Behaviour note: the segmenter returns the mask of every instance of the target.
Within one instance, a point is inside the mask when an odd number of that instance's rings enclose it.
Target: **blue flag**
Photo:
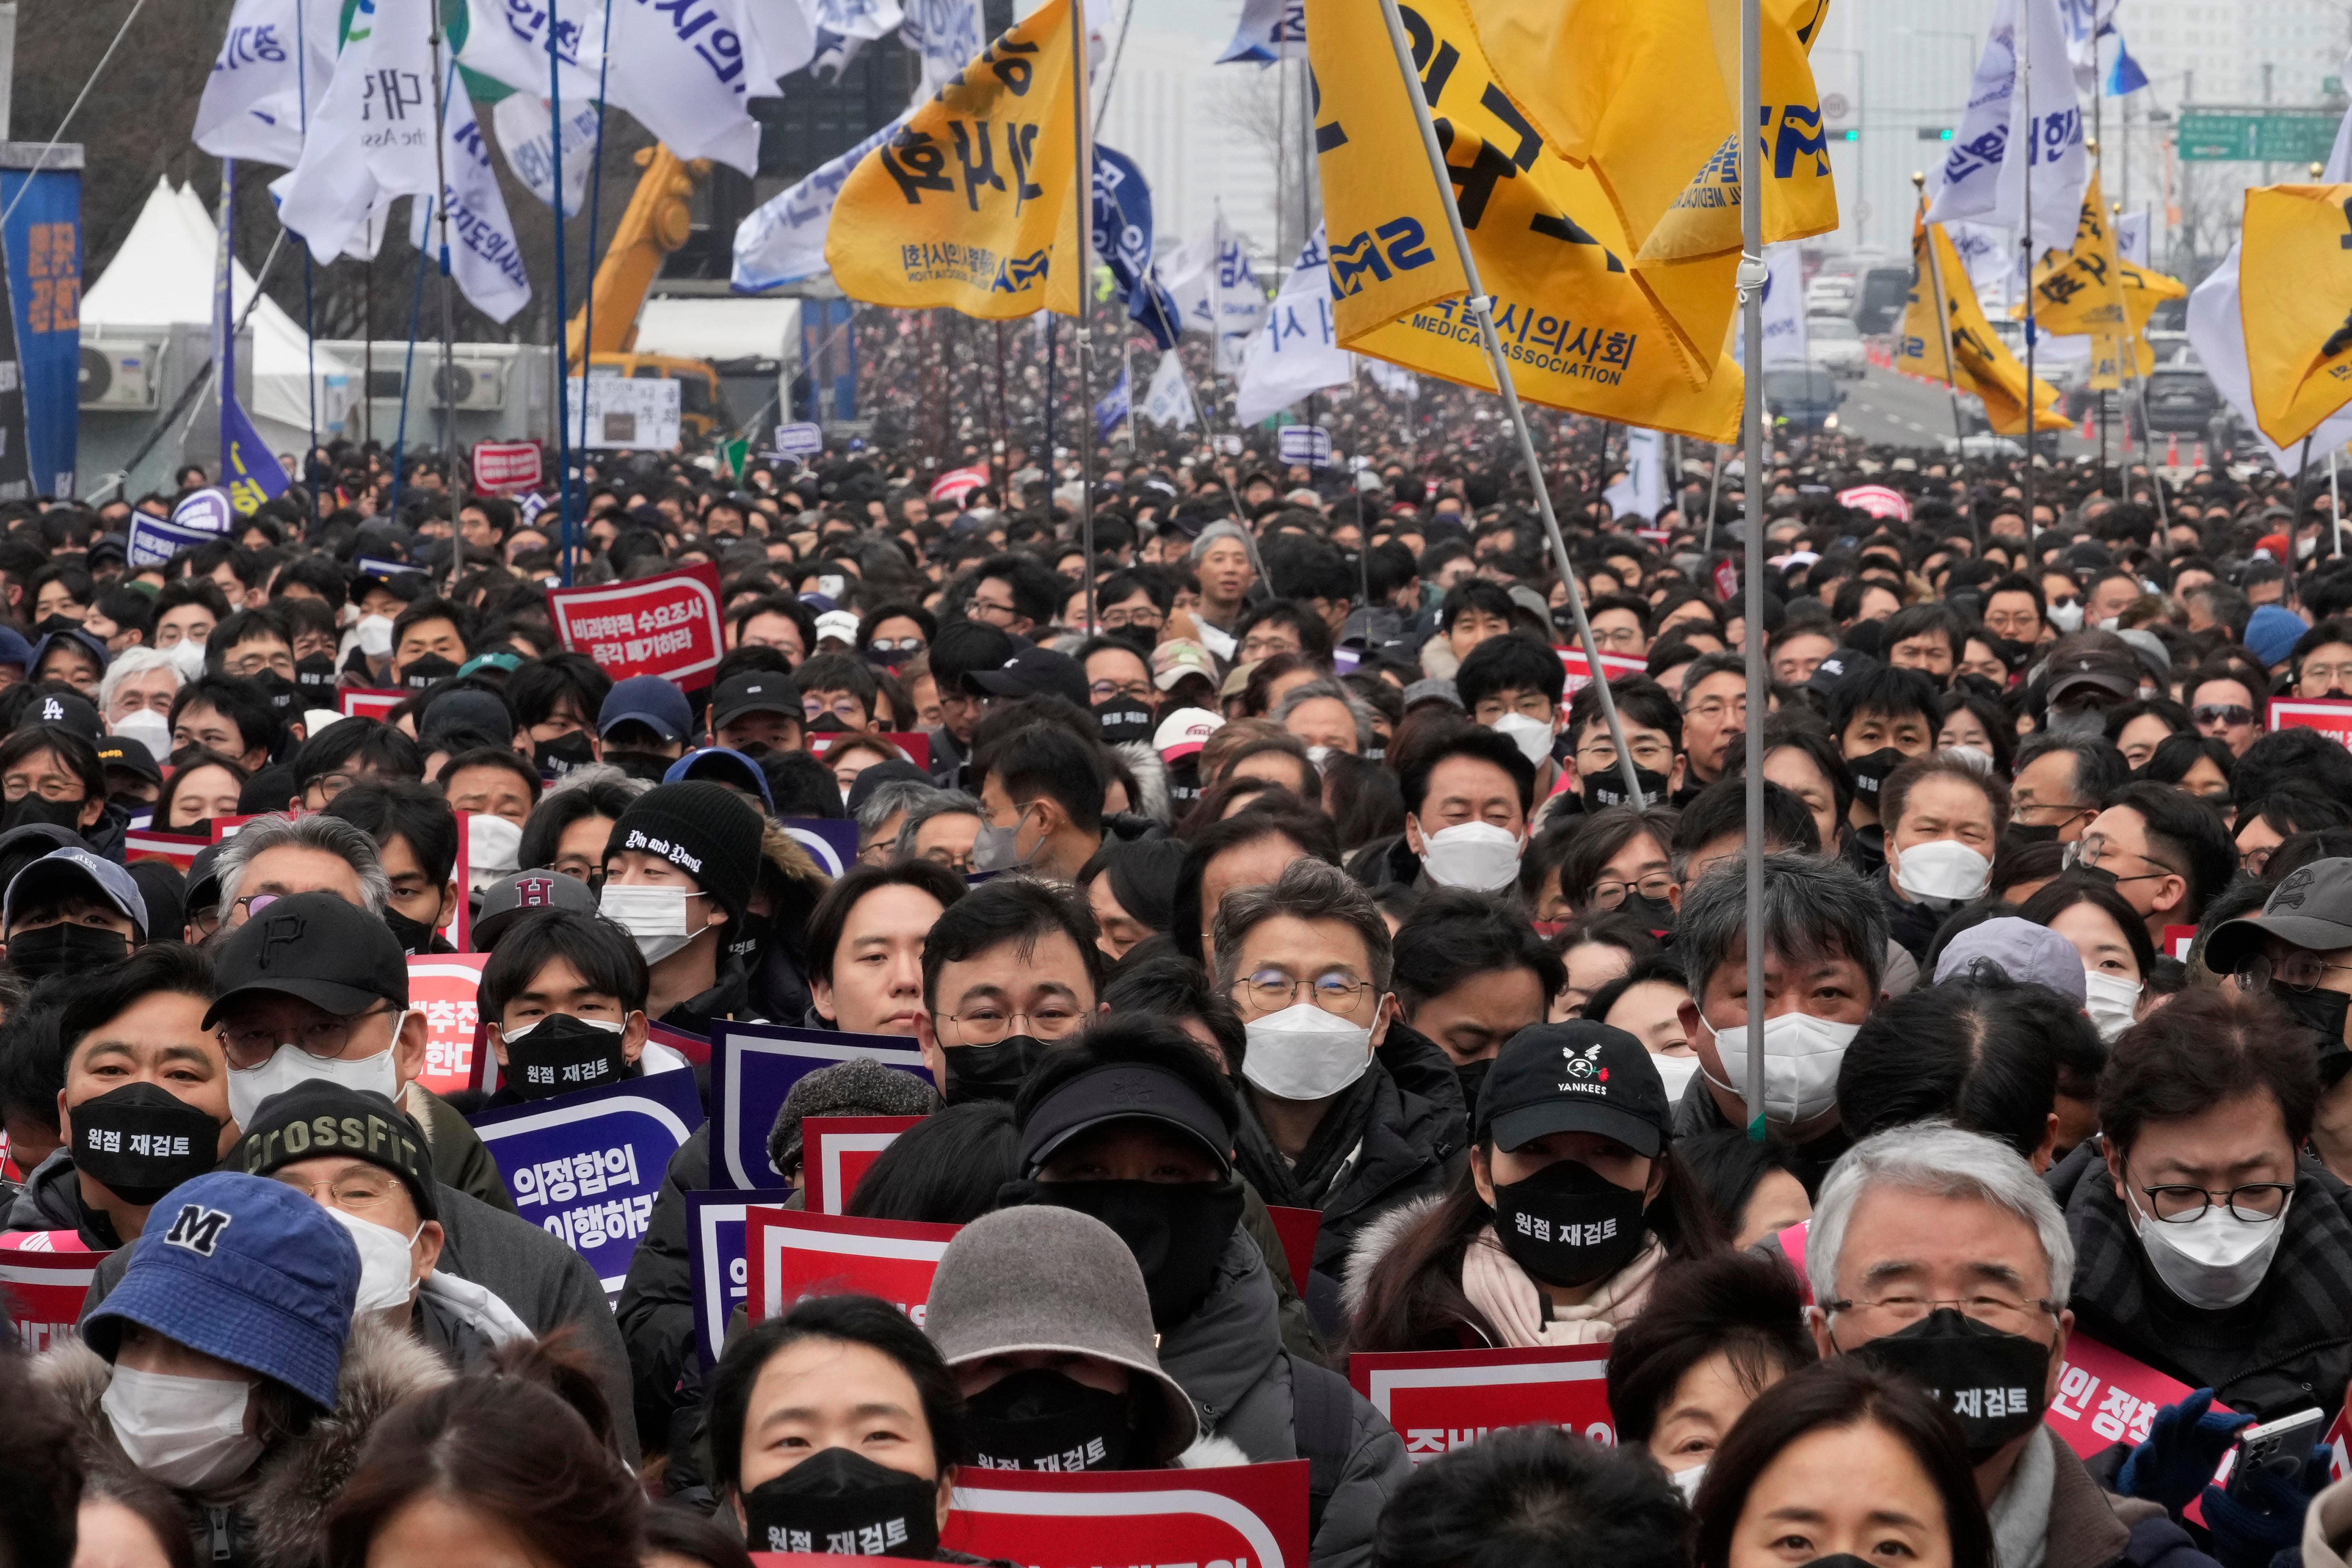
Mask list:
[[[1129,370],[1124,364],[1118,384],[1095,405],[1094,415],[1098,441],[1108,440],[1112,431],[1128,420],[1130,412],[1131,394]]]
[[[239,516],[253,513],[263,502],[286,493],[289,484],[276,457],[271,453],[226,384],[221,402],[222,480]]]
[[[2119,30],[2114,30],[2117,44],[2116,56],[2112,63],[2105,90],[2108,96],[2121,97],[2147,87],[2148,79],[2137,61],[2131,55]]]
[[[1150,189],[1136,163],[1124,155],[1098,143],[1095,147],[1091,243],[1101,262],[1110,269],[1120,299],[1128,304],[1129,317],[1151,334],[1157,345],[1163,350],[1173,348],[1181,329],[1181,310],[1171,293],[1159,282],[1153,264],[1153,218]]]

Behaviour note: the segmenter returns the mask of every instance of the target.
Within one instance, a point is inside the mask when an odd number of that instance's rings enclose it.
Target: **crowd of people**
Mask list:
[[[1369,403],[1343,417],[1331,467],[1282,468],[1264,449],[1105,450],[1088,498],[1069,458],[974,426],[924,459],[855,448],[725,474],[674,457],[607,461],[573,530],[369,447],[322,450],[301,488],[160,566],[130,563],[127,517],[177,498],[17,508],[0,545],[0,1116],[9,1155],[0,1248],[101,1253],[77,1324],[0,1357],[0,1563],[101,1568],[743,1565],[747,1550],[979,1561],[948,1547],[959,1480],[983,1469],[1129,1470],[1306,1462],[1310,1566],[2022,1568],[2341,1568],[2352,1512],[2323,1444],[2352,1369],[2352,758],[2316,699],[2352,699],[2352,578],[2320,483],[2272,474],[1954,462],[1824,437],[1752,474],[1693,447],[1654,515],[1615,515],[1609,432],[1547,416],[1539,445],[1607,680],[1590,680],[1561,578],[1505,431],[1435,391],[1389,434]],[[710,1091],[692,1046],[731,1020],[912,1045],[922,1074],[860,1051],[797,1080],[764,1140],[775,1184],[803,1189],[808,1118],[914,1117],[848,1194],[850,1216],[956,1226],[921,1312],[838,1292],[736,1313],[705,1364],[689,1199],[724,1182],[707,1124],[670,1161],[616,1297],[566,1237],[530,1221],[472,1117],[663,1073]],[[1345,1375],[1355,1354],[1555,1346],[1605,1356],[1611,1445],[1554,1423],[1417,1453]],[[609,673],[552,630],[546,591],[710,563],[720,574],[725,653],[702,686]],[[410,962],[464,942],[482,965],[483,1087],[436,1094]],[[2050,1423],[2084,1345],[2165,1389],[2087,1453]],[[1762,922],[1750,925],[1745,778],[1763,772]],[[1748,529],[1763,531],[1762,626],[1734,583]],[[1748,729],[1750,634],[1769,667],[1759,747]],[[351,689],[397,694],[382,717],[341,716]],[[1294,1255],[1275,1211],[1320,1219]]]

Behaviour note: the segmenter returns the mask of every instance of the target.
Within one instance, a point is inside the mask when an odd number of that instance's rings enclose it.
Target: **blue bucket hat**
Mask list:
[[[325,1410],[334,1408],[341,1357],[352,1326],[361,1268],[355,1245],[340,1223],[308,1195],[275,1180],[217,1171],[182,1184],[155,1205],[121,1281],[83,1325],[84,1339],[110,1363],[119,1349],[122,1321],[133,1321],[189,1347],[282,1383]]]

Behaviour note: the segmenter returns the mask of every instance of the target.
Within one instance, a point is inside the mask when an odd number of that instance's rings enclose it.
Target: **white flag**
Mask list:
[[[510,173],[544,205],[554,205],[557,163],[550,101],[531,92],[517,91],[494,105],[491,125]],[[562,214],[568,220],[582,211],[586,183],[594,161],[598,115],[594,101],[584,99],[564,101],[562,123]]]
[[[1215,341],[1215,371],[1226,374],[1237,374],[1250,343],[1255,339],[1267,315],[1267,299],[1240,237],[1228,229],[1220,214],[1209,234],[1172,249],[1158,268],[1161,282],[1176,300],[1183,330],[1205,332]]]
[[[764,63],[744,20],[745,0],[676,0],[658,5],[645,0],[622,0],[612,16],[609,102],[626,110],[684,161],[704,157],[730,164],[747,175],[756,174],[761,129],[747,112],[751,98],[776,96],[774,78],[762,73]]]
[[[1996,222],[2019,231],[2021,254],[2038,258],[2047,249],[2072,246],[2089,172],[2083,111],[2067,53],[2065,30],[2058,13],[2059,0],[2020,0],[2029,27],[2024,46],[2031,51],[2030,106],[2023,92],[2013,94],[2011,126],[1998,178]],[[2031,166],[2031,211],[2027,200],[2027,169]]]
[[[889,141],[904,125],[914,106],[751,212],[740,223],[734,240],[731,282],[737,290],[754,291],[826,274],[825,240],[837,196],[849,174],[870,152]],[[917,104],[929,95],[919,92]]]
[[[901,26],[905,15],[895,0],[816,0],[815,23],[822,31],[870,42],[882,38]]]
[[[1768,245],[1764,254],[1769,272],[1762,301],[1763,335],[1762,363],[1765,369],[1802,368],[1810,363],[1801,245],[1792,241]],[[1735,313],[1735,341],[1744,354],[1745,311]]]
[[[299,161],[302,146],[306,92],[309,110],[317,111],[334,73],[340,7],[333,0],[238,0],[199,105],[194,138],[197,147],[217,157],[252,160],[290,168]]]
[[[1414,373],[1385,361],[1360,355],[1359,359],[1377,388],[1392,395],[1412,397],[1418,394],[1418,377]]]
[[[2144,268],[2149,266],[2149,224],[2147,211],[2143,210],[2118,214],[2115,219],[2117,253],[2121,259]]]
[[[760,62],[755,72],[770,82],[807,67],[816,53],[818,36],[812,0],[749,0],[744,14]],[[755,89],[752,96],[769,96]]]
[[[2021,253],[2014,235],[2007,229],[1973,222],[1958,221],[1944,226],[1979,302],[1988,312],[2003,314],[2023,288],[2020,276]]]
[[[282,224],[308,244],[315,259],[324,264],[343,254],[357,254],[371,212],[399,195],[431,195],[436,185],[429,0],[358,0],[331,83],[316,111],[297,167],[272,185]]]
[[[907,0],[899,41],[920,57],[922,63],[918,101],[926,97],[979,57],[988,44],[978,0]]]
[[[1213,264],[1216,247],[1216,231],[1213,231],[1172,247],[1158,261],[1157,271],[1162,286],[1177,303],[1181,330],[1213,333],[1215,320]]]
[[[1197,412],[1177,349],[1164,352],[1150,383],[1140,412],[1144,417],[1164,428],[1186,429],[1197,422]]]
[[[544,98],[551,89],[549,32],[552,27],[562,100],[568,113],[574,102],[586,103],[596,92],[604,27],[604,0],[559,0],[554,4],[524,0],[467,0],[467,34],[457,60],[467,68],[524,93]]]
[[[1616,518],[1635,514],[1651,521],[1664,506],[1665,490],[1664,472],[1664,437],[1655,430],[1632,426],[1628,432],[1626,460],[1627,479],[1607,488],[1603,496]]]
[[[2110,28],[2119,0],[2058,0],[2061,23],[2066,38],[2068,56],[2078,95],[2090,96],[2097,89],[2097,37]]]
[[[530,286],[490,161],[485,138],[458,71],[451,69],[445,111],[445,157],[448,181],[446,195],[450,271],[466,296],[483,314],[503,323],[530,300]],[[441,242],[441,215],[424,200],[411,203],[411,241],[421,250],[436,251]]]
[[[1219,63],[1244,61],[1269,64],[1277,59],[1307,58],[1305,0],[1243,0],[1242,14],[1233,38],[1218,59]]]
[[[1350,377],[1350,354],[1337,346],[1323,227],[1319,223],[1271,307],[1261,331],[1249,342],[1241,369],[1235,415],[1239,425],[1253,425],[1320,388],[1346,383]]]

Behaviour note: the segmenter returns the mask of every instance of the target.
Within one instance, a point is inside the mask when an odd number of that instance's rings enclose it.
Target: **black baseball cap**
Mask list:
[[[1209,1102],[1179,1075],[1154,1065],[1123,1062],[1089,1068],[1067,1079],[1035,1104],[1021,1131],[1021,1169],[1031,1173],[1069,1140],[1106,1123],[1137,1120],[1155,1121],[1194,1138],[1230,1173],[1234,1131]]]
[[[1034,646],[1018,649],[997,668],[972,671],[964,678],[967,685],[991,695],[1008,698],[1046,695],[1062,697],[1082,709],[1089,707],[1087,685],[1083,668],[1075,659],[1048,648]]]
[[[710,712],[714,731],[749,714],[762,713],[782,716],[800,722],[804,717],[803,700],[794,680],[784,675],[770,671],[753,671],[737,675],[720,683],[713,696]]]
[[[929,666],[941,691],[961,690],[967,673],[1002,668],[1022,645],[1002,629],[983,622],[958,621],[942,627],[929,650]]]
[[[1672,1109],[1660,1075],[1640,1040],[1624,1030],[1587,1019],[1530,1026],[1507,1040],[1487,1073],[1475,1112],[1474,1135],[1508,1152],[1555,1131],[1589,1131],[1614,1139],[1643,1156],[1655,1156],[1671,1136]]]
[[[110,770],[121,769],[148,783],[159,784],[163,781],[160,766],[142,742],[133,738],[109,733],[102,738],[97,749],[102,766]]]
[[[2262,952],[2264,938],[2273,936],[2308,951],[2324,952],[2352,946],[2352,858],[2333,858],[2308,862],[2284,879],[2271,892],[2259,916],[2242,916],[2221,924],[2206,940],[2203,955],[2206,967],[2217,974],[2231,974]]]
[[[342,1017],[364,1014],[377,1000],[405,1009],[409,1000],[407,963],[400,944],[383,920],[328,892],[310,892],[271,899],[232,932],[221,948],[215,973],[216,994],[201,1025],[211,1029],[227,1007],[251,994],[290,994]]]

